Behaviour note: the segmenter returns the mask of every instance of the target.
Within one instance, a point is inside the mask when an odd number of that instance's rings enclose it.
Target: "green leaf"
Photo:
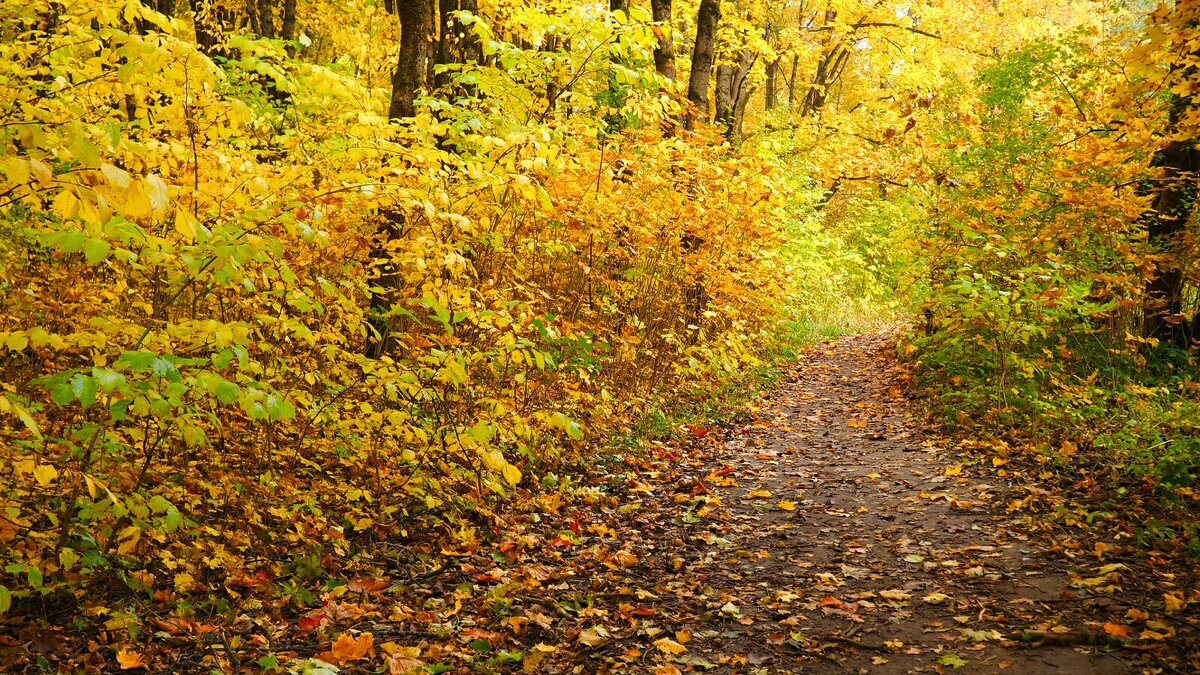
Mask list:
[[[111,393],[125,385],[126,381],[124,375],[107,368],[94,368],[92,372],[93,379],[98,383],[101,390],[106,393]]]
[[[99,238],[90,238],[83,247],[85,258],[88,264],[95,265],[107,258],[111,250],[111,245],[103,239]]]
[[[95,402],[97,394],[97,387],[95,379],[82,373],[78,373],[71,379],[71,389],[74,395],[85,409]]]
[[[75,400],[76,396],[73,390],[72,382],[64,382],[59,384],[51,389],[51,400],[56,404],[60,406],[64,406]]]
[[[89,240],[83,233],[73,231],[64,233],[57,239],[57,248],[61,251],[68,254],[79,252]]]
[[[148,371],[158,358],[156,354],[146,351],[139,351],[135,352],[124,352],[118,359],[114,365],[117,369],[130,370],[136,372],[144,372]]]
[[[11,605],[11,592],[4,586],[0,584],[0,615],[2,615],[10,609]]]
[[[949,666],[956,669],[966,666],[968,662],[964,660],[956,654],[952,653],[949,653],[942,656],[938,661],[939,665]]]
[[[220,383],[216,385],[214,393],[216,398],[220,403],[228,405],[236,402],[240,392],[239,387],[233,383],[222,379]]]

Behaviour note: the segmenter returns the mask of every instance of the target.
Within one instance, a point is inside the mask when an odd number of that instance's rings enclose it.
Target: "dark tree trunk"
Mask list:
[[[257,10],[258,28],[256,32],[262,37],[271,38],[276,37],[273,12],[273,7],[276,0],[257,0]]]
[[[716,68],[714,93],[715,103],[714,122],[726,126],[727,132],[733,120],[734,106],[733,81],[735,70],[734,64],[722,63]]]
[[[794,53],[792,61],[788,84],[788,103],[790,111],[795,109],[796,89],[796,79],[799,63],[799,55]]]
[[[1175,140],[1153,156],[1151,168],[1161,171],[1161,179],[1149,189],[1151,204],[1149,213],[1145,216],[1148,238],[1152,246],[1166,258],[1160,263],[1153,277],[1146,282],[1145,291],[1150,302],[1146,309],[1143,324],[1143,336],[1185,348],[1190,340],[1190,326],[1183,314],[1184,275],[1177,258],[1181,238],[1197,202],[1197,176],[1200,171],[1200,152],[1194,140]],[[1172,107],[1170,130],[1174,129],[1191,101],[1180,96]]]
[[[1148,181],[1143,190],[1151,198],[1149,211],[1143,216],[1150,244],[1162,257],[1153,277],[1147,281],[1144,289],[1148,300],[1144,313],[1142,335],[1182,348],[1188,347],[1200,318],[1190,323],[1183,313],[1185,280],[1180,258],[1188,223],[1196,206],[1200,184],[1200,149],[1195,138],[1178,137],[1179,122],[1195,112],[1195,100],[1191,92],[1172,95],[1165,133],[1175,139],[1153,156],[1150,166],[1160,174],[1156,181]],[[1191,3],[1180,0],[1175,6],[1172,21],[1176,30],[1194,31],[1200,24],[1200,9]],[[1200,58],[1200,51],[1193,51],[1187,58],[1182,53],[1172,68],[1174,79],[1181,82],[1193,81],[1197,74],[1196,58]]]
[[[436,21],[433,0],[397,0],[401,28],[400,51],[397,66],[392,78],[392,90],[389,108],[389,118],[396,119],[414,116],[416,98],[428,90],[431,82],[431,72],[435,55]]]
[[[661,31],[658,35],[658,43],[654,51],[655,66],[658,73],[670,80],[676,79],[676,70],[674,56],[672,13],[672,0],[652,0],[653,21],[660,24]]]
[[[688,99],[695,108],[695,112],[689,111],[685,123],[686,128],[691,129],[694,125],[693,115],[698,114],[707,122],[710,110],[708,90],[714,62],[715,40],[720,17],[720,0],[701,0],[698,11],[697,27],[688,87]]]
[[[622,11],[628,13],[630,4],[630,0],[610,0],[609,6],[611,12]]]
[[[284,0],[282,8],[281,19],[281,27],[279,37],[289,41],[295,39],[296,17],[296,0]]]
[[[438,54],[438,63],[442,65],[474,63],[479,63],[482,59],[482,46],[477,35],[466,26],[455,16],[456,12],[463,11],[478,15],[478,0],[439,0],[439,27],[441,31]],[[449,85],[452,79],[452,73],[444,72],[437,75],[436,80],[437,87],[443,87]]]
[[[850,54],[850,50],[840,43],[834,43],[821,57],[812,84],[805,96],[801,113],[804,117],[818,114],[825,106],[830,88],[838,81],[848,61]]]
[[[768,111],[773,110],[777,104],[777,84],[780,73],[782,56],[768,64],[766,69],[765,94],[764,108]]]

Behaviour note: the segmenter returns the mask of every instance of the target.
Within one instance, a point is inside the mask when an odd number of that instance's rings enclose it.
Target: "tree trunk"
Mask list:
[[[295,39],[296,15],[296,0],[284,0],[282,8],[281,19],[281,29],[278,36],[284,40],[289,41]]]
[[[611,12],[621,11],[627,14],[630,6],[630,0],[610,0],[609,4]]]
[[[672,10],[672,0],[652,0],[652,6],[653,20],[661,26],[658,35],[658,43],[654,51],[654,55],[656,71],[665,78],[672,80],[676,79],[676,70],[674,56]]]
[[[796,88],[796,79],[799,63],[799,54],[794,54],[792,59],[791,70],[789,77],[788,88],[788,100],[789,110],[795,110]]]
[[[699,114],[706,122],[710,113],[708,91],[714,60],[714,50],[716,34],[720,16],[720,0],[701,0],[698,11],[696,34],[688,87],[688,100],[695,106],[695,111],[688,111],[684,127],[690,130],[694,127],[694,115]]]
[[[764,106],[767,111],[773,110],[777,104],[777,83],[781,68],[781,56],[768,64],[766,69],[765,96]]]
[[[725,127],[726,138],[735,143],[741,132],[741,119],[744,115],[745,105],[749,92],[749,72],[758,55],[748,50],[741,50],[735,63],[724,63],[718,66],[716,73],[715,100],[715,121]]]
[[[1144,312],[1142,337],[1153,338],[1180,348],[1188,348],[1195,328],[1183,314],[1185,279],[1180,260],[1188,223],[1196,206],[1200,184],[1200,149],[1195,138],[1179,135],[1179,123],[1194,112],[1195,100],[1190,92],[1172,94],[1165,133],[1171,141],[1153,156],[1150,167],[1160,172],[1156,181],[1148,181],[1143,192],[1151,197],[1149,211],[1144,215],[1149,243],[1163,257],[1152,278],[1147,281],[1144,289],[1148,300]],[[1171,28],[1182,33],[1193,33],[1200,24],[1200,10],[1190,3],[1181,0],[1175,4]],[[1173,80],[1186,83],[1197,77],[1196,59],[1200,57],[1200,51],[1193,51],[1189,56],[1181,54],[1172,66]]]
[[[263,37],[270,38],[276,37],[273,12],[273,7],[276,0],[257,0],[258,27],[257,34]]]
[[[1197,174],[1200,170],[1200,150],[1193,139],[1172,141],[1167,147],[1155,154],[1151,162],[1151,168],[1162,171],[1162,177],[1152,189],[1151,211],[1145,216],[1148,238],[1152,246],[1168,258],[1159,264],[1154,276],[1147,281],[1145,288],[1149,303],[1145,310],[1142,333],[1144,337],[1151,338],[1185,349],[1190,341],[1189,326],[1183,314],[1184,275],[1177,258],[1181,238],[1197,202]],[[1187,97],[1180,97],[1172,107],[1170,127],[1172,132],[1189,104]]]
[[[438,53],[438,65],[478,63],[482,60],[482,46],[477,35],[466,26],[455,16],[456,12],[463,11],[478,15],[478,0],[439,0],[439,27],[441,31]],[[437,87],[446,87],[453,79],[451,72],[442,72],[436,76]]]
[[[714,93],[715,101],[714,121],[725,126],[727,134],[733,119],[734,106],[733,80],[735,72],[734,65],[727,63],[722,63],[716,68]]]
[[[392,89],[388,118],[395,119],[415,116],[415,99],[428,90],[431,82],[431,71],[435,56],[436,22],[433,0],[397,0],[401,28],[400,51],[397,66],[392,78]]]

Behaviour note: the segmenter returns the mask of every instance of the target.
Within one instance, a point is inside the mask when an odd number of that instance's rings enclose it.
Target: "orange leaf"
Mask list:
[[[1130,636],[1128,627],[1124,625],[1111,622],[1106,622],[1103,626],[1104,632],[1110,635],[1123,638],[1129,638]]]
[[[122,670],[146,669],[147,665],[144,661],[142,655],[121,646],[116,655],[117,660]]]
[[[330,651],[318,656],[323,660],[333,664],[338,665],[351,661],[360,660],[373,651],[373,635],[367,632],[355,637],[345,632],[334,642]]]

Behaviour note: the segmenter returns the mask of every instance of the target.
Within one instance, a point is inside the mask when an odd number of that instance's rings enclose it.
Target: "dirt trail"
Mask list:
[[[1119,673],[1140,671],[1129,652],[1116,651],[1080,608],[1087,593],[1070,587],[1067,576],[1037,549],[1000,502],[1002,487],[960,468],[957,459],[921,437],[899,388],[888,334],[847,337],[810,350],[751,425],[725,434],[718,443],[698,438],[702,450],[669,477],[673,492],[646,501],[661,515],[643,519],[637,550],[662,563],[657,572],[639,564],[615,580],[641,597],[653,592],[659,620],[651,631],[614,637],[587,655],[585,670],[714,670],[718,672],[804,672]],[[686,648],[681,652],[669,642],[646,644],[663,637]]]

